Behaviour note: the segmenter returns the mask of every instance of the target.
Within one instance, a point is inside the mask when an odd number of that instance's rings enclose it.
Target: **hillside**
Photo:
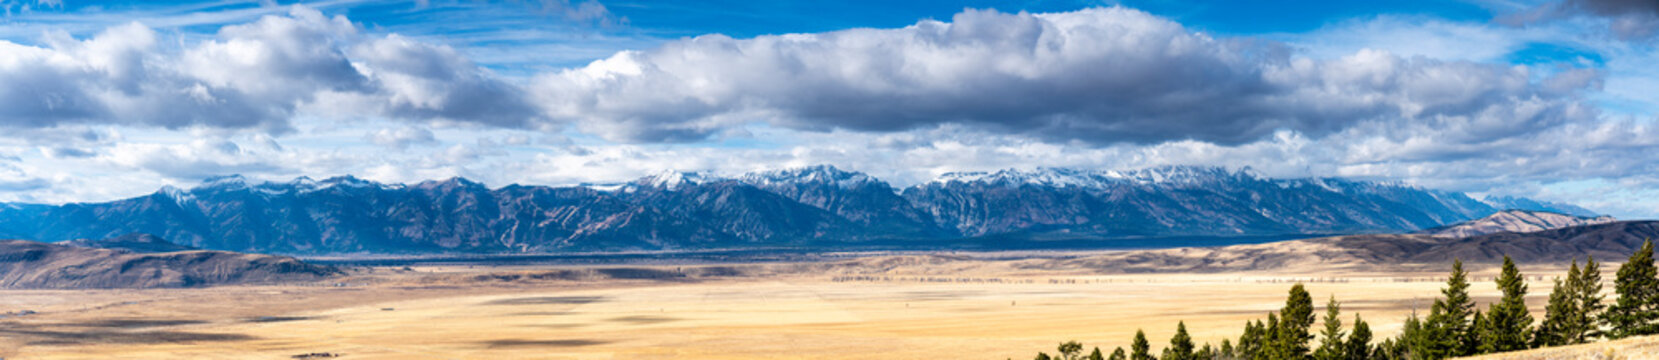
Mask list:
[[[157,253],[201,250],[196,248],[173,243],[151,234],[134,233],[106,239],[81,239],[62,242],[58,244],[90,248],[122,250],[140,253]]]
[[[1590,255],[1602,260],[1627,258],[1645,239],[1659,238],[1659,221],[1625,221],[1526,233],[1502,233],[1460,238],[1449,238],[1418,234],[1394,235],[1354,235],[1260,244],[1199,248],[1184,248],[1119,252],[1077,258],[1034,260],[1025,261],[1019,265],[1031,269],[1073,269],[1107,273],[1166,272],[1216,272],[1291,269],[1308,270],[1342,268],[1360,269],[1420,265],[1436,266],[1449,263],[1455,258],[1472,263],[1498,263],[1505,254],[1522,263],[1564,263]]]
[[[188,247],[227,251],[296,254],[417,254],[602,252],[783,247],[838,249],[934,249],[955,243],[986,250],[1064,246],[1097,247],[1157,245],[1161,238],[1220,237],[1278,237],[1311,234],[1408,232],[1478,218],[1500,210],[1464,194],[1394,184],[1326,178],[1271,179],[1243,170],[1202,167],[1167,167],[1122,171],[1048,168],[977,173],[954,173],[901,189],[862,173],[817,166],[722,177],[699,173],[666,172],[623,184],[559,187],[511,185],[495,189],[461,178],[404,185],[378,183],[346,176],[320,180],[301,178],[286,182],[255,182],[236,176],[216,178],[188,190],[168,187],[149,195],[102,203],[0,207],[0,237],[43,240],[100,239],[133,233],[153,233]]]
[[[192,251],[157,253],[138,253],[121,250],[91,248],[17,240],[0,240],[0,288],[43,288],[66,289],[95,288],[147,288],[192,287],[231,284],[315,281],[342,274],[341,270],[328,266],[311,265],[289,257],[212,251]]]
[[[1584,217],[1544,211],[1532,211],[1511,209],[1492,214],[1486,217],[1445,226],[1422,230],[1415,233],[1441,237],[1469,237],[1504,232],[1521,233],[1541,231],[1576,226],[1610,223],[1617,220],[1610,216]]]
[[[1530,360],[1539,359],[1562,360],[1625,360],[1652,359],[1659,351],[1659,336],[1646,336],[1624,339],[1577,345],[1554,347],[1462,358],[1472,360]]]

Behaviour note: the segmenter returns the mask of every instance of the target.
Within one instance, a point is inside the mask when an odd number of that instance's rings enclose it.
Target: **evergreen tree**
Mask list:
[[[1253,322],[1247,321],[1244,333],[1240,338],[1237,347],[1235,347],[1235,358],[1240,359],[1254,359],[1261,349],[1264,341],[1264,325],[1259,319]]]
[[[1033,359],[1038,360],[1051,360],[1051,357],[1045,353],[1039,352],[1039,354]]]
[[[1402,332],[1394,344],[1396,348],[1391,351],[1390,358],[1403,359],[1439,359],[1430,355],[1434,353],[1437,342],[1432,339],[1432,334],[1428,326],[1415,313],[1408,317],[1403,326]]]
[[[1587,343],[1602,335],[1596,320],[1606,307],[1603,303],[1601,276],[1599,265],[1592,256],[1588,258],[1578,278],[1574,283],[1577,287],[1573,290],[1576,311],[1568,318],[1567,344],[1580,344]]]
[[[1471,355],[1482,354],[1481,345],[1481,335],[1485,332],[1486,318],[1481,310],[1476,309],[1472,317],[1469,328],[1460,338],[1463,346],[1462,353],[1466,355]]]
[[[1524,278],[1510,257],[1505,256],[1501,272],[1497,282],[1504,295],[1500,301],[1491,305],[1486,315],[1486,330],[1481,337],[1481,350],[1486,353],[1504,352],[1527,349],[1530,342],[1531,328],[1533,320],[1523,300],[1527,289]]]
[[[1079,360],[1082,350],[1082,345],[1076,341],[1067,341],[1069,342],[1059,344],[1057,348],[1059,356],[1059,359],[1066,360]]]
[[[1131,349],[1130,360],[1156,360],[1149,352],[1150,350],[1150,345],[1142,330],[1138,330],[1131,345]]]
[[[1117,347],[1113,352],[1108,358],[1108,360],[1127,360],[1127,356],[1124,349],[1121,347]]]
[[[1212,347],[1210,343],[1205,343],[1199,350],[1194,353],[1193,359],[1204,360],[1213,360],[1217,358],[1217,353],[1214,347]]]
[[[1424,325],[1427,338],[1430,342],[1419,356],[1432,359],[1469,355],[1474,351],[1473,346],[1468,346],[1465,342],[1470,332],[1470,317],[1475,305],[1468,293],[1469,283],[1461,260],[1455,259],[1445,288],[1441,290],[1443,298],[1435,300]]]
[[[1343,344],[1343,359],[1352,360],[1366,360],[1371,358],[1372,349],[1370,345],[1372,335],[1369,325],[1356,314],[1354,322],[1353,329],[1348,338]]]
[[[1164,360],[1194,360],[1194,350],[1195,346],[1184,324],[1184,320],[1178,323],[1178,328],[1176,334],[1172,337],[1170,346],[1165,349],[1161,358]]]
[[[1372,354],[1372,358],[1382,360],[1386,360],[1405,359],[1405,348],[1398,343],[1395,338],[1385,339],[1385,340],[1377,346],[1376,350]]]
[[[1237,358],[1235,350],[1230,340],[1224,338],[1222,341],[1216,354],[1218,358],[1227,359],[1233,359]],[[1247,327],[1250,325],[1247,321]]]
[[[1343,360],[1346,355],[1344,340],[1345,334],[1342,329],[1342,324],[1340,318],[1340,305],[1332,295],[1328,301],[1324,322],[1324,328],[1321,334],[1321,344],[1313,353],[1313,358],[1320,360]]]
[[[1279,316],[1269,330],[1270,341],[1266,342],[1262,352],[1256,358],[1262,358],[1280,360],[1295,360],[1310,358],[1308,343],[1313,337],[1309,330],[1315,319],[1310,295],[1302,284],[1298,283],[1292,287],[1284,308],[1280,311]],[[1270,313],[1270,321],[1274,317]]]
[[[1578,311],[1575,291],[1579,288],[1578,283],[1580,276],[1576,261],[1571,266],[1565,283],[1560,278],[1554,279],[1554,287],[1551,292],[1544,319],[1534,331],[1532,347],[1558,346],[1567,344],[1569,336],[1570,317]]]
[[[1659,334],[1659,274],[1656,274],[1653,255],[1653,244],[1650,238],[1620,267],[1615,280],[1615,290],[1618,296],[1614,304],[1603,313],[1603,322],[1609,326],[1607,338],[1618,339],[1633,336]]]
[[[1088,360],[1106,360],[1099,348],[1095,347],[1091,353],[1085,358]]]

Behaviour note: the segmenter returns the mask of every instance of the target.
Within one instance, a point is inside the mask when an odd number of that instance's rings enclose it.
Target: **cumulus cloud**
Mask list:
[[[493,125],[523,127],[537,116],[519,89],[499,80],[447,47],[414,42],[397,35],[375,36],[362,34],[357,26],[343,16],[328,17],[315,9],[296,5],[284,16],[265,16],[254,22],[223,27],[214,39],[175,48],[161,45],[156,32],[143,24],[133,23],[109,29],[82,41],[60,32],[46,35],[42,47],[0,41],[0,126],[15,128],[47,128],[78,124],[108,124],[181,128],[251,129],[279,134],[291,131],[291,119],[302,115],[378,117],[414,121],[480,122]]]
[[[1260,40],[1216,38],[1144,12],[1116,7],[1043,14],[967,10],[947,22],[925,21],[902,29],[860,29],[739,39],[710,35],[674,42],[653,50],[624,52],[584,67],[541,76],[534,87],[550,117],[578,122],[584,130],[615,140],[641,142],[701,140],[740,124],[761,123],[803,130],[897,131],[955,124],[1058,141],[1146,144],[1188,139],[1225,144],[1247,143],[1287,129],[1319,137],[1365,123],[1416,124],[1423,126],[1484,127],[1511,107],[1531,109],[1507,125],[1513,127],[1563,122],[1577,103],[1574,90],[1540,85],[1529,68],[1402,56],[1367,50],[1338,59],[1318,60],[1297,56],[1284,45]]]

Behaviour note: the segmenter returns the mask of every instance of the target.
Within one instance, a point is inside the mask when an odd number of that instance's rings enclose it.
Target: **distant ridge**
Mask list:
[[[236,284],[316,281],[343,274],[339,269],[329,266],[313,265],[288,257],[213,251],[189,251],[158,253],[139,253],[123,250],[92,248],[18,240],[0,240],[0,288],[49,288],[60,289],[83,288],[155,288],[194,287]]]
[[[406,184],[383,184],[348,176],[316,180],[304,177],[282,182],[254,182],[239,176],[216,177],[190,189],[166,187],[150,195],[102,203],[0,207],[0,236],[41,240],[102,239],[133,233],[155,234],[184,246],[227,251],[296,254],[427,254],[587,252],[767,248],[862,249],[993,249],[1061,246],[1116,247],[1159,247],[1159,238],[1196,237],[1282,237],[1315,234],[1402,233],[1474,219],[1502,210],[1468,195],[1394,183],[1325,178],[1274,179],[1240,168],[1169,166],[1130,170],[1049,168],[944,174],[936,180],[900,188],[860,172],[823,165],[730,176],[668,171],[621,184],[556,187],[515,185],[493,188],[462,178]]]
[[[87,239],[80,239],[63,242],[59,244],[82,247],[121,250],[142,253],[157,253],[199,250],[198,248],[171,243],[152,234],[138,233],[132,233],[113,238],[97,240]]]
[[[1619,221],[1524,233],[1502,232],[1479,236],[1455,238],[1413,234],[1352,235],[1270,243],[1200,248],[1187,248],[1129,251],[1065,259],[1027,261],[1022,267],[1038,269],[1075,269],[1106,273],[1175,272],[1222,272],[1268,270],[1316,271],[1334,269],[1443,268],[1456,259],[1475,264],[1498,264],[1507,255],[1520,264],[1561,264],[1591,256],[1601,261],[1618,261],[1627,257],[1647,239],[1659,237],[1659,221]]]
[[[1448,237],[1455,238],[1477,236],[1504,232],[1523,233],[1557,229],[1576,226],[1611,223],[1617,220],[1610,216],[1583,217],[1544,211],[1533,211],[1512,209],[1498,212],[1483,218],[1440,227],[1422,230],[1415,233],[1439,237]]]

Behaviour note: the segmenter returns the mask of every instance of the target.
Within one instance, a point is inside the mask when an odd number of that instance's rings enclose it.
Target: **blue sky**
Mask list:
[[[825,163],[870,173],[903,186],[947,172],[1047,166],[1130,168],[1175,164],[1245,167],[1276,177],[1332,176],[1409,182],[1427,187],[1570,202],[1623,217],[1659,217],[1655,118],[1659,111],[1659,5],[1623,0],[1500,1],[705,1],[423,1],[201,2],[0,0],[0,201],[39,202],[99,201],[143,194],[163,185],[190,186],[209,176],[231,173],[272,180],[350,174],[392,183],[463,175],[492,185],[613,183],[664,170],[704,170],[728,173]]]

